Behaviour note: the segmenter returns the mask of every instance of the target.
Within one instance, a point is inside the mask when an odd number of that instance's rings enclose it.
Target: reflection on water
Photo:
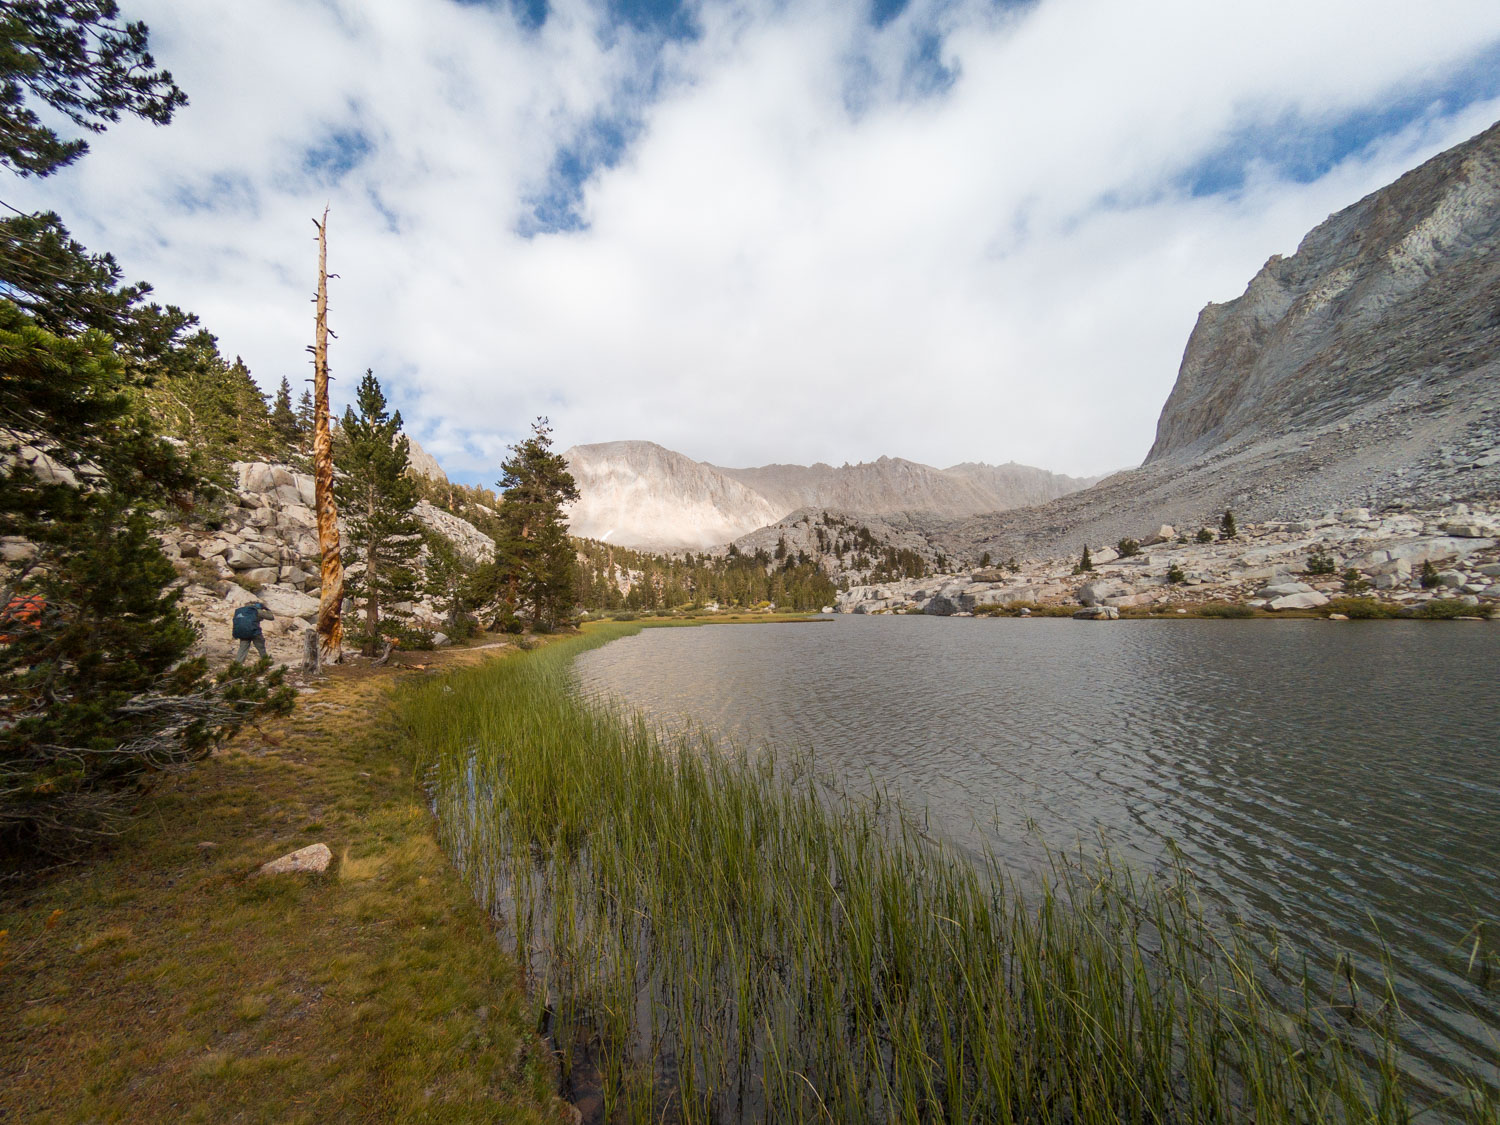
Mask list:
[[[1494,685],[1500,626],[1474,624],[1187,621],[1098,624],[1062,620],[850,617],[823,624],[650,630],[582,656],[577,666],[584,689],[618,696],[667,724],[700,723],[727,737],[813,750],[819,770],[897,791],[908,804],[926,808],[931,826],[962,843],[988,843],[1027,867],[1040,841],[1059,849],[1105,836],[1113,850],[1143,868],[1159,863],[1172,840],[1225,912],[1282,932],[1282,957],[1306,955],[1325,972],[1339,951],[1350,951],[1370,978],[1387,955],[1408,1017],[1413,1072],[1432,1083],[1450,1059],[1500,1090],[1500,696]],[[1480,921],[1488,922],[1476,965],[1467,965]]]

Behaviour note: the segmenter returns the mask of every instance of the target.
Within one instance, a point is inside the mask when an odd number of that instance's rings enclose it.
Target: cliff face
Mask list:
[[[1459,377],[1500,357],[1500,150],[1499,125],[1431,160],[1314,228],[1291,258],[1272,257],[1239,299],[1205,307],[1189,340],[1176,384],[1160,416],[1156,439],[1145,463],[1190,460],[1234,439],[1313,429],[1396,393],[1441,395]]]
[[[1206,306],[1188,343],[1177,382],[1160,416],[1155,443],[1142,467],[1116,474],[1087,490],[1033,507],[960,519],[928,530],[949,555],[1074,555],[1082,544],[1151,536],[1161,524],[1190,528],[1215,525],[1225,507],[1247,522],[1319,518],[1351,508],[1408,509],[1488,501],[1500,494],[1500,129],[1498,125],[1429,161],[1317,226],[1290,258],[1273,257],[1236,301]]]
[[[918,511],[932,518],[950,519],[1040,502],[1088,486],[1088,481],[1013,464],[998,466],[967,464],[944,470],[888,456],[859,465],[774,465],[742,469],[725,468],[695,461],[651,442],[625,441],[575,447],[565,452],[582,497],[568,515],[573,534],[642,549],[703,549],[728,543],[803,508],[828,509],[878,516]]]

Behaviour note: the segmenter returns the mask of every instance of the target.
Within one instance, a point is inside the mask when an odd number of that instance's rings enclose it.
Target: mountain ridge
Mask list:
[[[984,472],[956,472],[886,455],[874,461],[836,467],[820,461],[811,465],[774,464],[747,468],[731,468],[693,460],[650,441],[619,441],[575,446],[563,452],[580,487],[580,500],[568,512],[572,533],[641,549],[700,550],[721,546],[805,508],[825,508],[881,516],[918,511],[937,521],[1004,509],[1077,490],[1092,482],[1013,463],[1001,466],[964,464]]]

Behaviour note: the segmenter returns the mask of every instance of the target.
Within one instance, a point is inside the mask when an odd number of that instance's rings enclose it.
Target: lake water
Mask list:
[[[584,690],[615,696],[670,726],[701,725],[725,738],[813,751],[818,769],[861,786],[886,787],[926,814],[932,828],[965,847],[992,846],[1019,870],[1034,866],[1042,847],[1095,846],[1102,834],[1116,855],[1145,870],[1159,867],[1173,842],[1202,883],[1214,911],[1280,934],[1283,961],[1310,957],[1316,977],[1327,983],[1338,952],[1350,952],[1368,986],[1387,956],[1407,1016],[1408,1068],[1424,1084],[1440,1090],[1453,1064],[1500,1088],[1500,625],[1469,623],[1275,621],[1081,622],[1058,620],[841,616],[824,623],[650,630],[581,656],[577,670]],[[1479,959],[1468,967],[1478,922],[1483,924]]]

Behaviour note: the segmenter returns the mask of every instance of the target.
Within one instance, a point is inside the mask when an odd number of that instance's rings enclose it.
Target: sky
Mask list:
[[[1322,219],[1500,119],[1500,5],[1491,0],[1259,0],[1251,5],[1182,0],[874,0],[866,3],[633,0],[123,0],[124,15],[150,25],[152,51],[191,99],[169,127],[127,120],[94,139],[81,162],[43,181],[13,180],[0,198],[20,208],[53,208],[90,249],[114,252],[129,279],[150,280],[159,299],[192,310],[269,392],[286,375],[299,395],[309,377],[316,265],[314,218],[328,206],[335,409],[372,368],[415,437],[458,480],[493,484],[507,447],[546,414],[558,446],[640,438],[722,465],[864,461],[890,454],[936,465],[1014,460],[1080,476],[1136,465],[1145,455],[1199,309],[1237,297],[1271,254],[1287,254]]]

